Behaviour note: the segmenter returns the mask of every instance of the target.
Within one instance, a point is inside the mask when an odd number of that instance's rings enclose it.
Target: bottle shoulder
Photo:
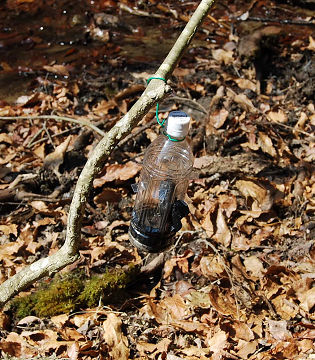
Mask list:
[[[176,177],[184,177],[188,176],[192,170],[194,159],[192,151],[187,139],[177,142],[171,141],[165,135],[161,135],[156,139],[154,140],[146,150],[143,162],[143,167],[149,171],[153,171],[160,174],[161,176]]]
[[[175,141],[169,140],[167,136],[163,135],[159,135],[148,147],[146,153],[158,151],[161,151],[162,149],[166,149],[166,148],[172,151],[173,150],[186,151],[192,155],[190,156],[193,156],[192,152],[191,147],[187,138],[186,138],[182,141]]]

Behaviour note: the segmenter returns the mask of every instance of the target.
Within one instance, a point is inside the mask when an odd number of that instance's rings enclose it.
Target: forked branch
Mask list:
[[[83,169],[77,182],[69,212],[68,219],[66,240],[63,246],[53,255],[39,260],[21,270],[21,271],[3,283],[0,287],[0,305],[4,304],[17,293],[26,288],[37,280],[45,276],[53,274],[78,259],[81,234],[81,223],[90,189],[91,189],[93,180],[103,167],[109,155],[119,141],[129,134],[130,132],[155,104],[166,96],[170,91],[170,87],[161,80],[152,80],[147,87],[139,99],[122,119],[103,137],[94,150]],[[202,0],[189,21],[165,59],[157,71],[154,76],[168,79],[181,58],[184,52],[189,45],[196,31],[207,14],[215,0]]]

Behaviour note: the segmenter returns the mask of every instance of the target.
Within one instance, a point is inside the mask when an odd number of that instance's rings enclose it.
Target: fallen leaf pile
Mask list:
[[[173,109],[185,110],[192,118],[191,143],[195,157],[195,175],[189,186],[187,201],[190,211],[170,250],[154,257],[139,253],[129,242],[127,233],[135,196],[131,186],[138,181],[143,153],[159,131],[154,121],[154,108],[115,149],[93,183],[82,225],[82,240],[79,260],[61,271],[61,276],[80,270],[90,279],[115,269],[120,271],[131,265],[140,269],[139,277],[92,307],[73,307],[66,312],[44,317],[33,311],[20,317],[9,302],[0,312],[0,357],[6,359],[48,358],[79,359],[198,360],[240,359],[259,360],[315,360],[315,176],[314,37],[312,33],[314,19],[302,1],[294,7],[291,2],[250,2],[224,1],[214,8],[170,80],[174,93],[160,104],[162,119]],[[113,126],[131,107],[145,88],[146,81],[169,50],[170,30],[177,34],[197,5],[195,1],[182,4],[152,1],[95,1],[94,6],[81,4],[63,12],[63,4],[56,7],[61,20],[55,26],[44,11],[42,32],[28,31],[22,36],[18,17],[28,13],[32,20],[39,10],[50,11],[40,2],[11,0],[0,6],[0,18],[5,22],[4,12],[11,21],[12,30],[0,28],[0,47],[7,50],[7,56],[0,63],[0,81],[20,72],[32,79],[13,101],[5,90],[0,92],[0,283],[5,281],[27,265],[56,252],[64,242],[70,203],[79,174],[101,136]],[[16,296],[22,298],[52,284],[52,278],[45,278]],[[57,40],[48,44],[46,29],[54,26]],[[12,48],[21,51],[21,59],[10,56]],[[85,123],[96,126],[100,131],[96,132]],[[142,51],[131,50],[131,44]]]

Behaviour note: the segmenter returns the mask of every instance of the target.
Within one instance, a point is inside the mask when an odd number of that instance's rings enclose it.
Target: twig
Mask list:
[[[171,97],[167,100],[172,100],[177,101],[177,102],[186,104],[188,103],[193,106],[194,106],[195,109],[200,111],[205,114],[208,114],[209,111],[208,111],[200,104],[196,101],[191,99],[174,96],[172,97]]]
[[[70,129],[67,129],[57,134],[55,134],[51,135],[51,138],[57,137],[65,134],[71,131],[79,129],[81,127],[77,127],[77,126]],[[47,138],[49,137],[45,137],[43,138],[38,140],[34,142],[30,142],[27,147],[31,147],[36,145],[49,139]]]
[[[148,123],[144,125],[141,126],[135,133],[131,133],[127,136],[121,141],[118,143],[117,147],[121,148],[124,145],[130,140],[132,139],[141,133],[145,130],[151,127],[156,122],[155,118]]]
[[[124,164],[130,161],[133,161],[138,158],[144,155],[144,151],[141,152],[132,157],[126,159],[122,161],[122,164]]]
[[[64,244],[57,252],[50,256],[41,259],[26,267],[0,285],[0,305],[5,303],[18,292],[27,287],[35,281],[45,276],[50,275],[56,272],[75,261],[79,258],[79,251],[81,236],[81,225],[86,203],[95,177],[103,167],[112,151],[121,140],[128,135],[131,131],[156,103],[160,101],[172,91],[169,86],[159,79],[152,79],[146,89],[138,100],[124,116],[111,129],[100,141],[87,161],[79,177],[73,196],[68,216],[66,240]],[[184,52],[189,45],[195,33],[215,0],[202,0],[189,21],[165,59],[154,75],[156,77],[168,79],[181,58]]]
[[[298,132],[304,135],[313,140],[315,140],[315,136],[311,135],[308,133],[302,130],[294,128],[293,126],[290,126],[279,122],[272,119],[267,115],[265,114],[266,117],[268,121],[265,123],[269,124],[271,123],[276,124],[280,126],[291,130],[292,131]]]
[[[8,189],[12,189],[16,187],[19,183],[24,181],[27,180],[35,179],[38,176],[35,174],[19,174],[15,179],[8,187]]]
[[[223,355],[228,359],[236,360],[240,360],[241,358],[226,351],[222,351]]]
[[[279,318],[272,304],[267,297],[263,294],[261,297],[262,299],[267,305],[270,313],[274,319],[278,319]]]
[[[55,146],[53,142],[50,134],[46,126],[46,120],[43,125],[43,127],[51,144],[55,150]]]
[[[253,21],[267,23],[275,23],[292,25],[307,26],[315,26],[315,23],[313,22],[300,20],[280,19],[274,19],[259,17],[249,17],[245,19],[247,20],[243,20],[239,17],[236,19],[239,21]]]
[[[30,116],[26,116],[22,115],[24,116],[15,116],[11,117],[3,116],[5,117],[0,116],[0,120],[9,120],[30,119],[51,119],[59,121],[65,121],[80,124],[88,127],[92,129],[97,133],[103,137],[104,137],[106,133],[101,130],[97,127],[89,122],[89,121],[81,119],[76,119],[68,117],[56,115],[44,115]]]
[[[176,249],[183,236],[186,234],[193,234],[191,235],[197,234],[201,232],[203,232],[203,230],[201,229],[197,230],[191,230],[193,231],[189,230],[181,231],[179,232],[179,236],[175,243],[171,248],[170,251],[176,251]]]
[[[131,14],[139,16],[148,17],[153,18],[151,17],[158,18],[163,18],[163,16],[162,15],[150,13],[142,10],[136,9],[130,7],[125,4],[121,3],[120,5],[120,9],[130,13]]]
[[[228,276],[232,289],[233,290],[235,299],[237,316],[238,320],[240,319],[240,308],[237,296],[237,294],[232,277],[233,275],[232,270],[225,264],[225,260],[224,258],[219,252],[213,244],[206,238],[205,240],[201,240],[206,242],[222,261],[222,264]],[[204,230],[202,231],[205,233],[206,233]]]
[[[37,138],[44,130],[43,126],[42,128],[38,130],[36,134],[34,134],[34,135],[29,142],[27,146],[29,149],[32,145],[32,144]]]
[[[229,25],[222,21],[219,21],[210,15],[206,16],[214,23],[219,26],[222,27],[227,28],[225,29],[229,30],[231,29],[230,25]]]

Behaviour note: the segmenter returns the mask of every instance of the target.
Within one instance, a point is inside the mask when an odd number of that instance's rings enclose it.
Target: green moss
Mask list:
[[[35,315],[40,317],[51,316],[68,312],[76,307],[76,300],[84,287],[84,281],[82,272],[75,272],[62,276],[58,275],[48,284],[44,284],[42,283],[39,289],[30,295],[14,299],[11,306],[12,310],[17,318],[19,319],[29,315]]]
[[[53,282],[51,286],[38,292],[36,295],[36,300],[33,309],[36,315],[40,317],[46,317],[55,315],[63,313],[67,313],[76,308],[77,303],[76,299],[80,294],[84,287],[84,282],[79,278],[70,279],[62,280],[59,282]]]
[[[113,293],[126,288],[135,278],[139,270],[133,265],[129,265],[128,269],[120,269],[108,270],[101,276],[95,276],[90,279],[86,284],[85,288],[78,298],[79,302],[90,307],[97,306],[101,300],[101,302],[107,301]]]
[[[56,276],[54,280],[47,285],[42,285],[39,290],[27,296],[17,298],[12,301],[11,306],[12,311],[18,319],[31,315],[42,317],[48,317],[64,313],[68,313],[78,308],[91,307],[96,306],[101,302],[108,301],[112,295],[127,287],[130,283],[134,281],[139,271],[138,267],[131,264],[125,269],[117,269],[107,270],[102,276],[94,276],[90,279],[86,279],[82,273],[77,272],[61,276]]]
[[[30,315],[35,315],[35,313],[33,309],[34,307],[35,300],[35,296],[34,295],[30,295],[28,296],[18,297],[12,301],[11,308],[12,309],[14,313],[16,318],[20,319]]]

